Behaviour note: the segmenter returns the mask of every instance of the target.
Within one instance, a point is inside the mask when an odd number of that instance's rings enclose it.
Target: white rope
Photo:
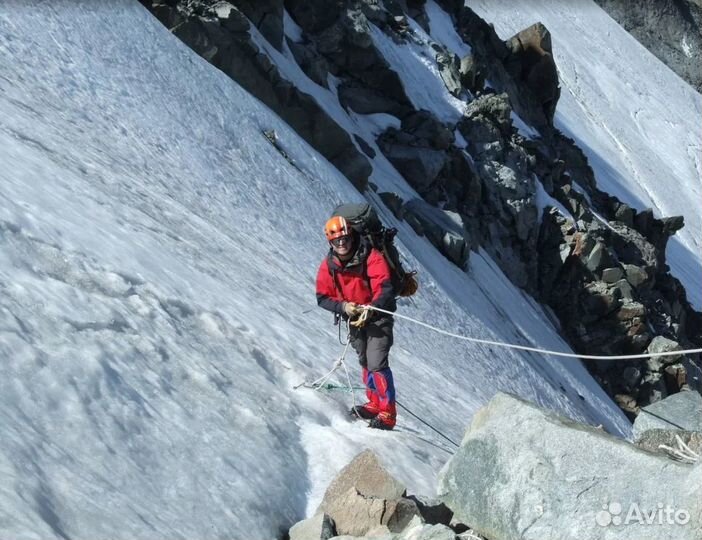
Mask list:
[[[685,443],[683,441],[679,435],[675,435],[676,443],[677,441],[678,448],[674,448],[664,445],[659,445],[659,448],[664,450],[674,457],[681,461],[691,463],[695,463],[700,460],[700,455],[694,451]]]
[[[399,318],[404,319],[444,335],[471,342],[538,353],[555,356],[572,358],[596,360],[622,360],[639,359],[666,356],[672,356],[688,354],[701,353],[702,349],[694,349],[630,355],[603,356],[599,355],[586,355],[554,351],[520,345],[506,343],[474,338],[446,331],[418,320],[399,314],[369,305],[364,305],[360,307],[392,315]]]
[[[305,381],[293,387],[293,389],[297,389],[303,386],[309,387],[315,389],[321,388],[328,381],[338,368],[342,366],[346,369],[344,362],[345,356],[349,346],[350,342],[347,342],[341,356],[335,361],[331,370],[326,374],[311,382]],[[351,389],[350,378],[349,380],[349,386]],[[348,377],[348,371],[347,373],[347,379]]]

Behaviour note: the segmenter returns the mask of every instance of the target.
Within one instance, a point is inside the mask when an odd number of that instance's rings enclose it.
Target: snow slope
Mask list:
[[[560,2],[549,0],[469,0],[465,3],[482,17],[495,24],[495,29],[503,40],[539,20],[550,30],[562,91],[555,118],[555,125],[578,144],[586,154],[595,172],[599,187],[637,209],[653,208],[656,217],[684,215],[685,227],[670,240],[666,254],[672,273],[686,287],[688,298],[697,310],[702,310],[702,105],[702,96],[640,44],[591,0]]]
[[[432,494],[437,472],[448,457],[447,444],[401,410],[397,433],[376,432],[348,421],[349,395],[324,396],[292,385],[325,374],[341,351],[330,315],[314,306],[314,276],[326,248],[320,226],[338,201],[361,199],[350,183],[265,107],[179,42],[135,1],[26,2],[5,3],[0,12],[0,463],[0,538],[25,539],[270,538],[314,510],[331,476],[364,448],[373,448],[413,493]],[[581,420],[604,424],[611,432],[629,435],[629,424],[578,363],[507,352],[446,339],[398,321],[392,359],[400,402],[457,441],[474,412],[498,390],[510,391]],[[459,271],[401,222],[402,248],[421,277],[421,293],[400,308],[402,313],[466,335],[568,350],[540,308],[509,283],[485,254],[474,255],[469,273]],[[261,133],[274,128],[297,167],[290,166]],[[391,172],[386,164],[375,172],[377,182]],[[354,378],[359,376],[354,359],[348,359]]]

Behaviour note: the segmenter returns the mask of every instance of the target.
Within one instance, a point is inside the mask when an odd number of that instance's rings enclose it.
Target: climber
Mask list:
[[[351,415],[371,421],[369,427],[388,430],[393,429],[396,423],[395,391],[392,372],[389,366],[388,357],[393,341],[393,316],[361,307],[367,304],[388,311],[396,311],[396,304],[389,266],[381,252],[371,247],[370,243],[353,229],[343,216],[334,216],[327,221],[324,231],[331,248],[319,267],[316,283],[317,302],[319,306],[338,315],[349,322],[351,344],[358,354],[368,402],[351,410]]]

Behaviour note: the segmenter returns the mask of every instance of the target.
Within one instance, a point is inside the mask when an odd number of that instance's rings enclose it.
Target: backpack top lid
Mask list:
[[[376,212],[368,202],[362,203],[348,203],[337,206],[333,211],[332,216],[341,216],[345,218],[356,232],[362,235],[378,233],[383,230],[382,224]]]

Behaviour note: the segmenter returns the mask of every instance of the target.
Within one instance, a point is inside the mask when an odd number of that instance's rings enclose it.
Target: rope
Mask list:
[[[554,351],[544,349],[475,338],[470,337],[446,331],[421,321],[399,314],[369,305],[364,305],[360,307],[392,315],[399,318],[404,319],[444,335],[471,342],[538,353],[555,356],[581,359],[598,360],[609,360],[607,361],[638,359],[667,356],[672,356],[688,354],[702,353],[702,348],[695,349],[628,355],[605,356],[599,355],[586,355]]]
[[[673,426],[678,429],[685,431],[687,429],[686,428],[667,419],[657,414],[647,410],[645,408],[641,408],[639,413],[644,413],[654,417]]]
[[[439,430],[434,427],[430,424],[422,419],[411,411],[405,406],[397,400],[395,400],[395,403],[409,414],[431,429],[442,437],[448,441],[457,448],[461,446]]]

